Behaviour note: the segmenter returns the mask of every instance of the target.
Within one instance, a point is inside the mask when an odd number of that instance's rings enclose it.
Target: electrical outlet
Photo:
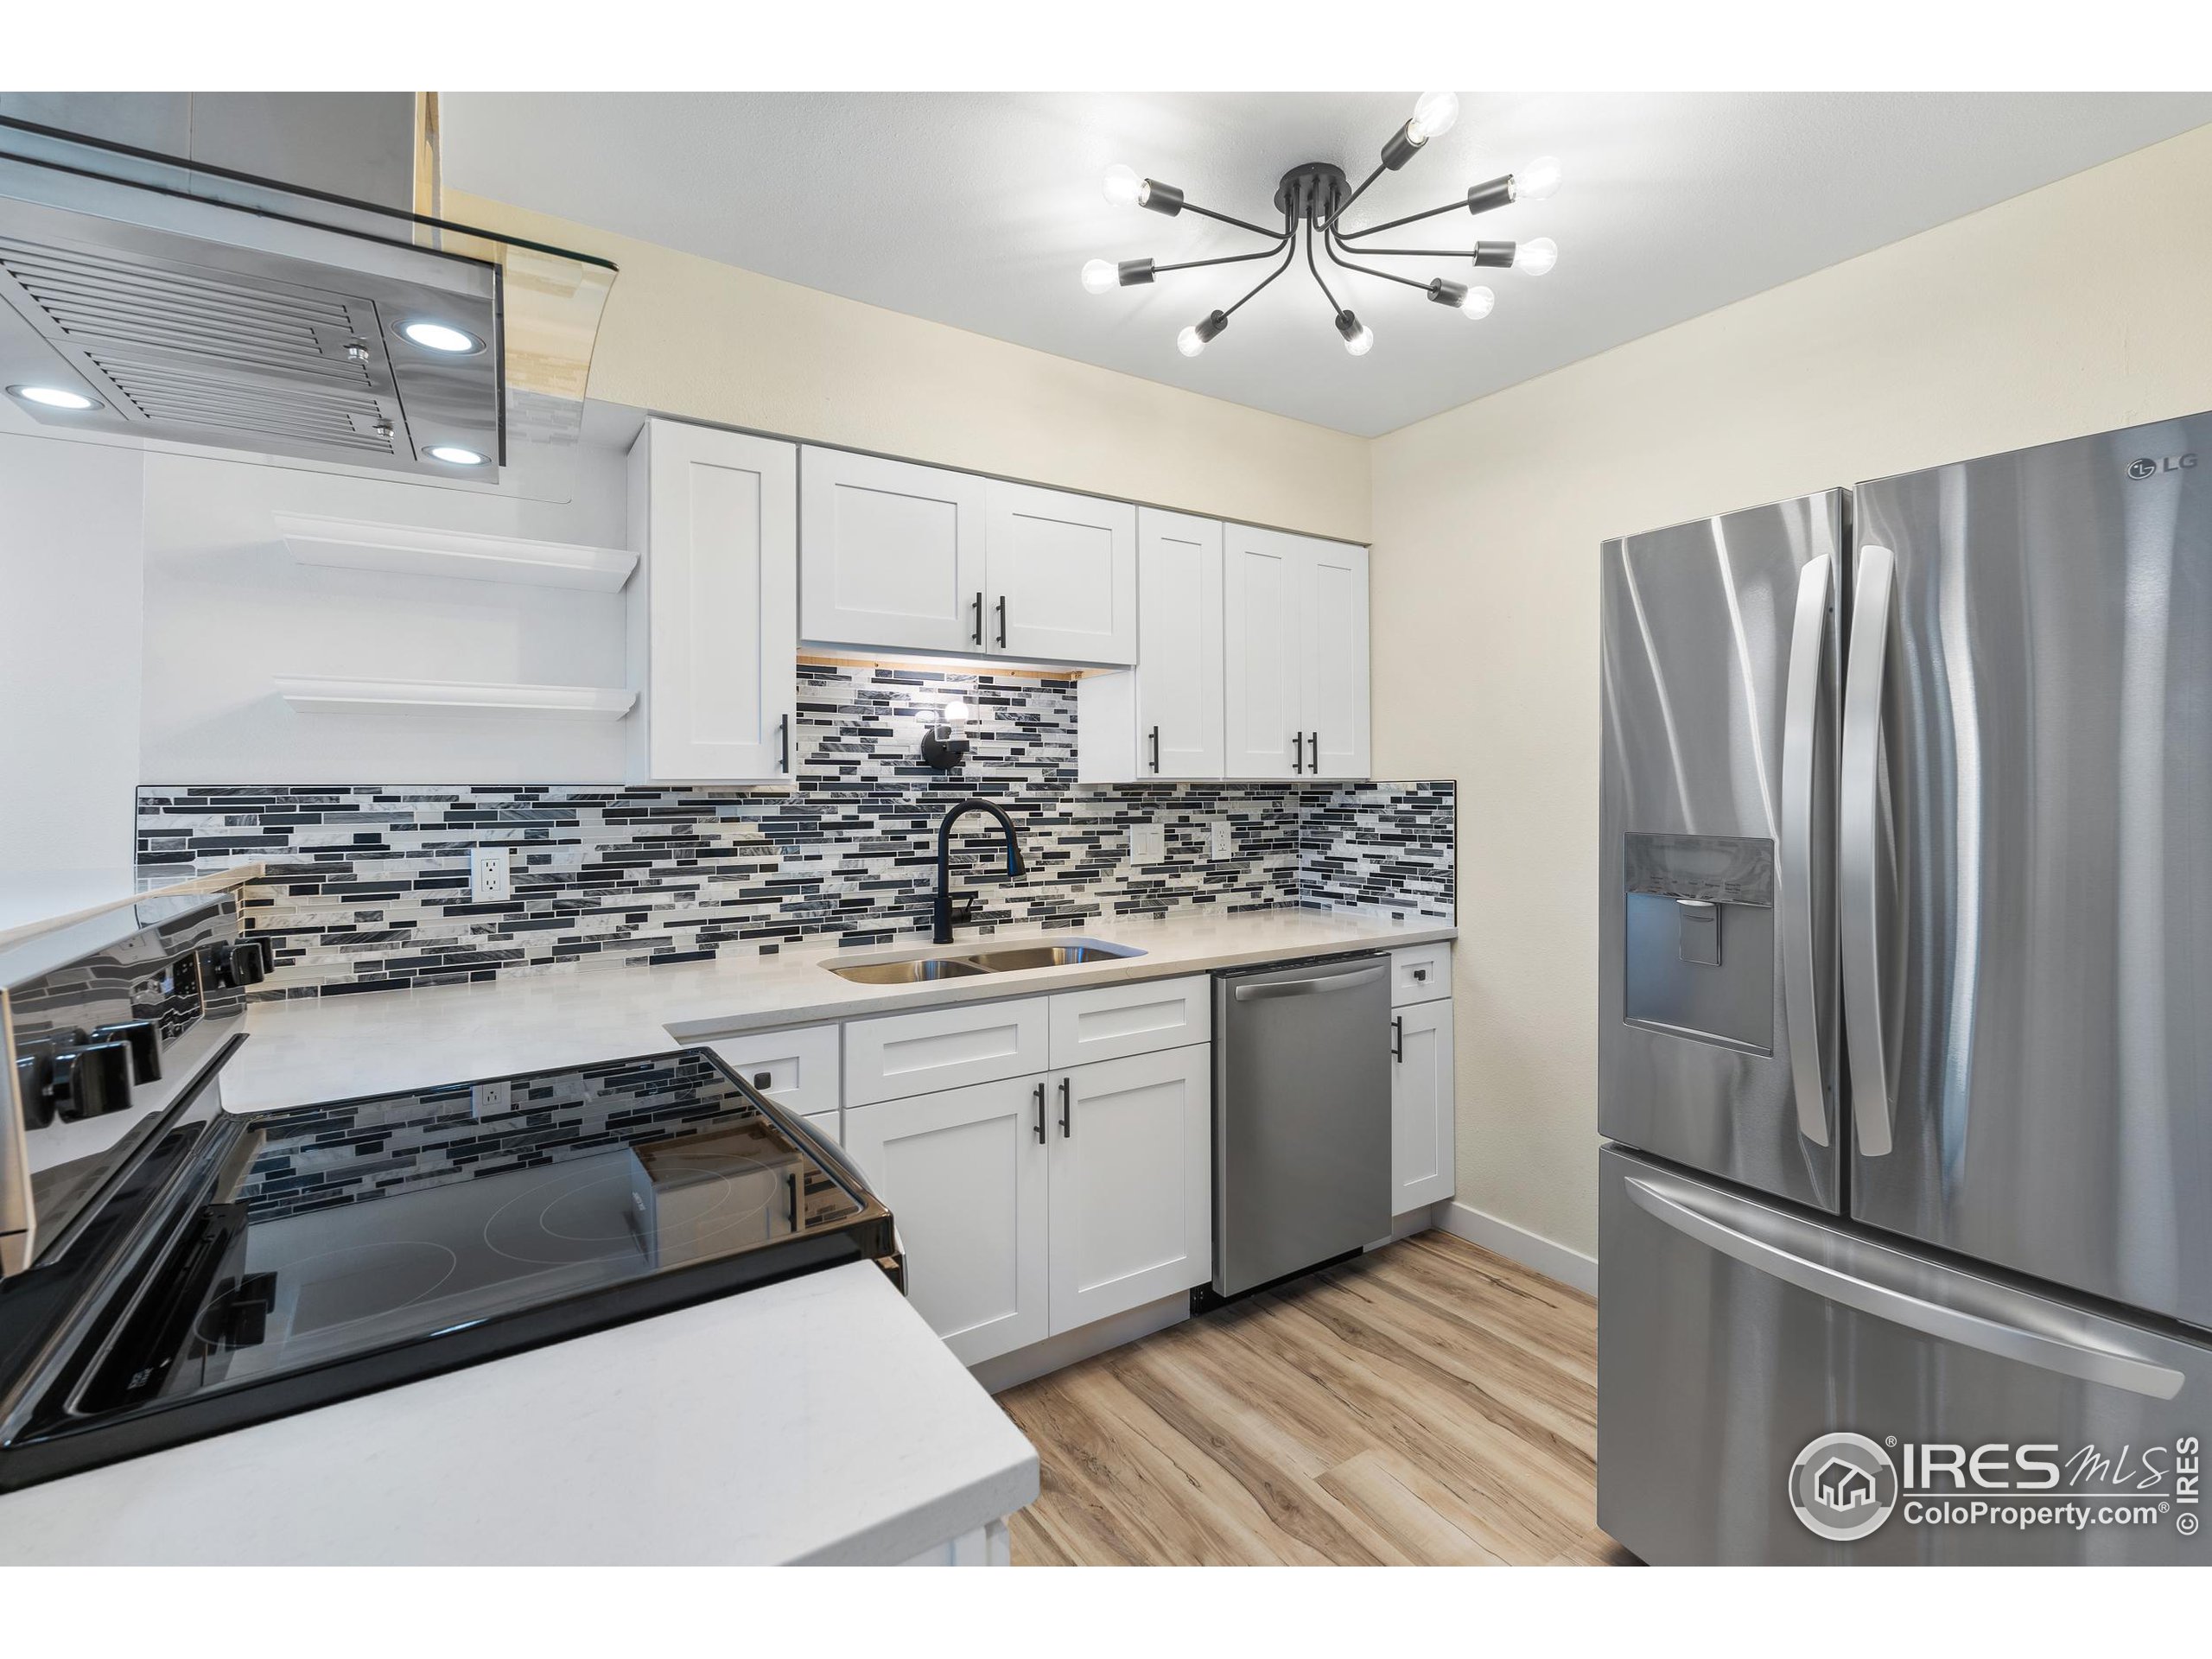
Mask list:
[[[512,1082],[503,1080],[474,1084],[471,1088],[471,1112],[473,1117],[480,1118],[507,1113],[512,1108]]]
[[[1209,839],[1209,856],[1215,860],[1226,860],[1235,856],[1235,841],[1233,827],[1228,820],[1216,820],[1210,823]]]
[[[1130,859],[1139,863],[1160,863],[1165,861],[1164,832],[1159,824],[1145,823],[1131,825],[1129,831]]]
[[[502,845],[473,848],[470,854],[471,893],[473,903],[499,903],[510,900],[512,894],[509,849]]]

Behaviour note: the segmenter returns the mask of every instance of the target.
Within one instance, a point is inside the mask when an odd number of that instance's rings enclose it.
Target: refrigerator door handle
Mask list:
[[[1753,1269],[1826,1300],[1926,1335],[2054,1373],[2161,1400],[2171,1400],[2181,1391],[2185,1377],[2172,1368],[1950,1307],[1879,1281],[1808,1259],[1727,1225],[1662,1191],[1649,1177],[1630,1176],[1624,1181],[1631,1201],[1649,1215],[1686,1236]]]
[[[1820,1027],[1815,991],[1813,850],[1815,784],[1824,659],[1833,584],[1834,556],[1824,553],[1808,561],[1801,572],[1788,670],[1783,736],[1780,889],[1784,1004],[1792,1080],[1800,1134],[1817,1146],[1828,1147],[1829,1136]]]
[[[1890,1097],[1882,1019],[1878,922],[1881,719],[1896,562],[1891,550],[1871,543],[1859,549],[1847,677],[1842,698],[1838,837],[1839,933],[1844,1012],[1852,1084],[1851,1103],[1861,1157],[1886,1156],[1892,1149],[1893,1103]]]

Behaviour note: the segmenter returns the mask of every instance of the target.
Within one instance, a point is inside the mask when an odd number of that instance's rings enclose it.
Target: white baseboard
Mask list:
[[[1435,1206],[1435,1224],[1440,1229],[1514,1261],[1542,1275],[1593,1296],[1598,1291],[1598,1266],[1596,1258],[1521,1228],[1453,1199]]]

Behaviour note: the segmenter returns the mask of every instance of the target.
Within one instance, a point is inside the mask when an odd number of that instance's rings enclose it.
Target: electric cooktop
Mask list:
[[[107,1248],[76,1250],[43,1299],[74,1326],[35,1396],[18,1400],[0,1440],[0,1490],[845,1262],[878,1260],[898,1274],[891,1217],[837,1150],[698,1049],[243,1117],[187,1113],[143,1160],[137,1193],[118,1192]],[[35,1274],[10,1282],[0,1306],[29,1306]]]

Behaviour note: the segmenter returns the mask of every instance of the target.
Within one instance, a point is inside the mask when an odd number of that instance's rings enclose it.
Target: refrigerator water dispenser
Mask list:
[[[1764,839],[1630,832],[1624,836],[1624,1015],[1629,1022],[1675,1035],[1761,1053],[1772,1053],[1775,958],[1773,842]]]

